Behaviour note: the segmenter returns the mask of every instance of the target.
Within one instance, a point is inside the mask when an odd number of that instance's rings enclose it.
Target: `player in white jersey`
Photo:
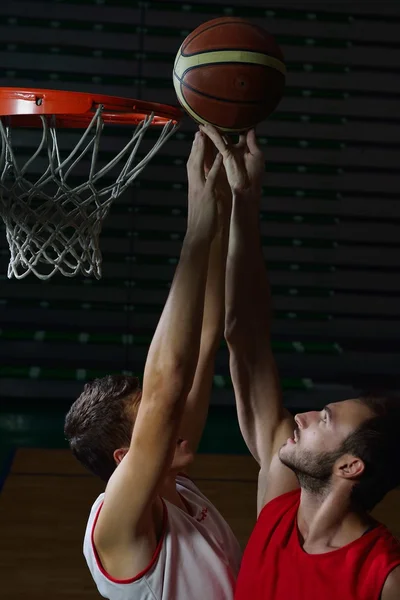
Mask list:
[[[72,406],[66,418],[65,432],[74,454],[87,468],[107,482],[106,490],[94,503],[89,519],[84,541],[84,553],[93,578],[101,595],[111,600],[232,600],[241,557],[240,547],[229,526],[211,503],[185,474],[194,457],[205,423],[212,383],[215,355],[223,330],[225,272],[231,198],[219,154],[211,166],[206,146],[206,137],[200,132],[196,135],[188,162],[188,225],[173,283],[148,353],[141,392],[135,377],[109,376],[86,385],[82,394]]]

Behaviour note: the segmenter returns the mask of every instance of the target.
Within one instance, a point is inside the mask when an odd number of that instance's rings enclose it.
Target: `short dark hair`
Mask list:
[[[64,432],[74,455],[87,469],[104,481],[108,481],[116,467],[113,454],[116,449],[129,446],[135,418],[141,395],[138,379],[132,376],[120,375],[109,375],[86,384],[82,393],[72,405],[65,419]]]
[[[379,503],[388,492],[400,484],[400,444],[399,440],[400,422],[400,398],[390,395],[378,395],[370,393],[359,397],[358,400],[370,408],[373,416],[362,423],[344,442],[340,450],[342,454],[350,454],[361,459],[365,465],[365,469],[352,491],[352,500],[356,505],[365,510],[370,511],[375,505]]]

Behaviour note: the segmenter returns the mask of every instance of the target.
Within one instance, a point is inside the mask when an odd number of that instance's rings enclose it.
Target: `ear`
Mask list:
[[[127,453],[129,449],[130,448],[121,448],[116,450],[115,450],[113,454],[113,457],[116,464],[119,465]]]
[[[336,463],[333,470],[333,474],[344,479],[354,479],[359,478],[365,469],[365,465],[361,459],[352,455],[347,454],[342,456]]]

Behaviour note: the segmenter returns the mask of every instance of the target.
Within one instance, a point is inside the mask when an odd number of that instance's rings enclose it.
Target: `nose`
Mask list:
[[[299,428],[300,429],[304,429],[310,425],[318,416],[318,412],[316,411],[311,411],[306,413],[296,414],[294,418],[296,423]]]

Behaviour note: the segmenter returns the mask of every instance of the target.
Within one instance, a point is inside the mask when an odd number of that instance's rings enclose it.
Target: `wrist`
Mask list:
[[[238,227],[242,230],[251,230],[255,234],[259,235],[260,229],[260,206],[257,198],[250,195],[248,196],[241,196],[238,198],[234,198],[231,223],[234,227]]]
[[[232,197],[233,202],[251,202],[254,206],[254,204],[259,205],[261,200],[262,192],[262,187],[252,187],[245,190],[235,191],[233,192]]]

